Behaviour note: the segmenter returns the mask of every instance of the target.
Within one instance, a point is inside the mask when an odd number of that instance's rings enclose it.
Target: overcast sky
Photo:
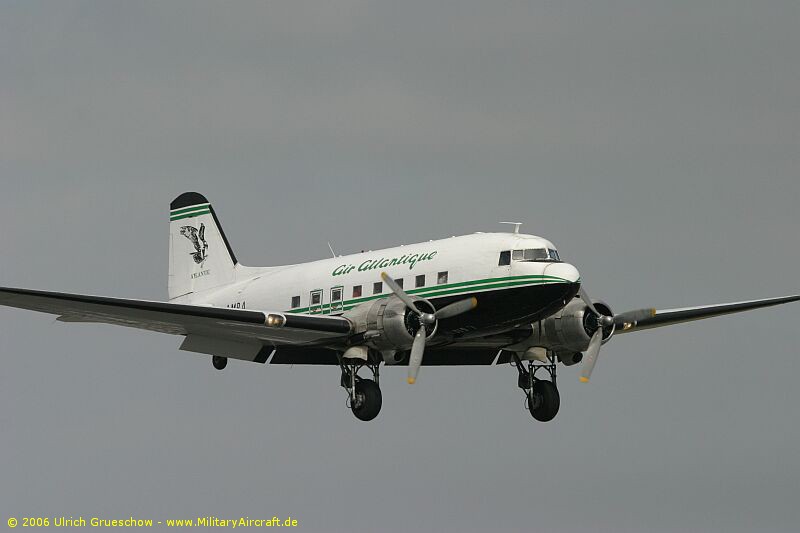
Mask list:
[[[340,0],[333,2],[0,2],[0,285],[151,299],[166,299],[168,203],[183,191],[197,190],[211,199],[240,261],[251,266],[291,263],[327,257],[329,240],[340,254],[498,228],[498,220],[522,220],[522,231],[547,236],[580,271],[587,290],[619,311],[651,305],[668,308],[798,293],[800,214],[800,5],[797,1],[371,2]],[[617,337],[605,347],[591,384],[580,385],[575,367],[560,371],[561,413],[552,423],[536,423],[526,411],[513,367],[424,368],[416,386],[405,385],[405,369],[383,372],[384,408],[376,421],[360,424],[346,408],[337,368],[272,367],[234,361],[221,373],[205,357],[178,351],[175,337],[106,326],[61,324],[46,315],[0,308],[0,524],[10,516],[196,517],[295,516],[304,531],[786,532],[800,523],[800,406],[797,320],[800,304]]]

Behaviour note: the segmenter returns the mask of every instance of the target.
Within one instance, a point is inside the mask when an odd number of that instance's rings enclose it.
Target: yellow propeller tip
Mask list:
[[[589,382],[589,378],[580,376],[579,381],[582,383],[587,383]]]
[[[407,380],[408,384],[414,384],[416,380],[412,377],[409,377]]]

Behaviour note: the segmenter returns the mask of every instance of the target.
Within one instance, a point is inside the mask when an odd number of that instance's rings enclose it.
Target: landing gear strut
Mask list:
[[[355,416],[362,421],[369,421],[373,419],[379,414],[382,404],[382,395],[379,386],[379,364],[341,364],[341,386],[347,391],[348,395],[347,403]],[[366,365],[372,372],[374,379],[365,379],[357,375],[358,371]]]
[[[529,360],[527,370],[517,354],[513,354],[513,361],[519,373],[518,386],[526,395],[526,407],[536,420],[544,422],[552,420],[558,412],[560,405],[560,396],[556,384],[556,357],[551,351],[547,355],[548,363],[540,363]],[[538,379],[535,373],[541,369],[549,374],[550,380]]]

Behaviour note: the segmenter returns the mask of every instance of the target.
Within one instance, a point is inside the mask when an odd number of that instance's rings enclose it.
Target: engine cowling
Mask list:
[[[584,351],[588,348],[590,339],[599,326],[597,317],[580,299],[574,299],[559,312],[533,325],[533,331],[529,339],[533,345],[544,347],[558,353],[561,360],[566,364],[574,364],[581,360],[576,354]],[[593,301],[596,309],[604,315],[614,316],[608,305],[601,301]],[[614,324],[603,328],[603,342],[604,344],[614,335]]]
[[[347,312],[343,315],[354,323],[356,333],[367,333],[369,338],[365,341],[368,346],[384,353],[394,353],[399,350],[406,350],[410,348],[416,334],[421,326],[419,315],[410,310],[400,299],[393,296],[365,303]],[[415,305],[424,313],[434,313],[435,309],[430,303],[422,299],[414,298]],[[426,328],[426,337],[430,339],[435,333],[438,325],[434,323],[433,327]],[[389,365],[395,362],[386,360]]]

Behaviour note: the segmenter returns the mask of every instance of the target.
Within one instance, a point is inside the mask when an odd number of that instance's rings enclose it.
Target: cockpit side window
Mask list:
[[[558,253],[556,249],[550,249],[548,250],[550,258],[554,261],[560,262],[560,258]]]
[[[509,250],[505,251],[501,251],[500,253],[498,266],[503,266],[510,265],[511,261],[511,252],[512,251]]]

